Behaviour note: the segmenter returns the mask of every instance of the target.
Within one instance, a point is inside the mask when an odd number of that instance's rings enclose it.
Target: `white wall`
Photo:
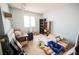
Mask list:
[[[36,16],[35,17],[36,21],[35,24],[36,22],[36,26],[34,30],[35,31],[37,31],[38,33],[39,29],[39,19],[43,16],[41,14],[33,13],[34,12],[25,11],[18,9],[14,8],[10,8],[10,12],[11,11],[13,15],[12,26],[14,28],[20,28],[23,32],[27,32],[29,29],[24,27],[24,15]]]
[[[52,20],[53,22],[52,33],[55,32],[57,32],[63,35],[63,37],[64,37],[71,42],[75,43],[76,38],[78,33],[78,29],[79,25],[78,26],[79,20],[79,4],[64,4],[64,7],[57,9],[53,9],[43,14],[43,17],[47,18],[48,20]]]
[[[9,12],[9,9],[8,4],[6,4],[0,3],[0,6],[2,14],[2,18],[0,20],[2,19],[4,28],[3,32],[4,30],[4,34],[6,34],[9,30],[11,28],[10,24],[11,26],[9,19],[6,19],[3,14],[3,12]],[[0,55],[4,54],[2,53],[1,42],[0,43]],[[1,26],[1,25],[0,24],[0,26]]]
[[[1,3],[0,5],[2,13],[2,17],[4,28],[4,33],[6,34],[9,30],[11,27],[10,20],[9,19],[4,17],[3,12],[9,12],[9,8],[8,4],[4,3]]]

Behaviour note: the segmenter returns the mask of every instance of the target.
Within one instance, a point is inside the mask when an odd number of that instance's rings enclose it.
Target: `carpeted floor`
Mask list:
[[[23,48],[27,53],[27,55],[45,55],[45,52],[41,49],[40,48],[38,45],[38,40],[39,36],[35,37],[34,37],[33,41],[29,41],[28,45],[24,46]],[[73,46],[69,44],[69,46],[68,50]],[[59,55],[63,55],[64,52],[60,52]],[[45,39],[44,41],[47,39],[43,36]],[[41,35],[41,37],[42,37],[42,36]]]
[[[28,45],[23,47],[24,49],[27,53],[27,55],[45,55],[44,51],[43,50],[38,47],[40,46],[38,46],[32,41],[31,40],[28,44]]]

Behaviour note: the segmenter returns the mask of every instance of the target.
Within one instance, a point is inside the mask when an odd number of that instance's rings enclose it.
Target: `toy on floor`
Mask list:
[[[42,41],[40,41],[39,46],[45,53],[45,54],[49,55],[53,54],[54,56],[55,53],[51,48],[46,46]]]

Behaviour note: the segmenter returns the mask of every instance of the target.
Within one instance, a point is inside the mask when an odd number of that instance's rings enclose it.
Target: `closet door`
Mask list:
[[[51,22],[49,20],[47,23],[47,29],[48,33],[51,33]]]

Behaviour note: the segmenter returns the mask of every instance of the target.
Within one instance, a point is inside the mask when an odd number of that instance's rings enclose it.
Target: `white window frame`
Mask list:
[[[24,15],[24,27],[28,28],[32,27],[33,29],[35,27],[35,17],[33,16]],[[26,19],[27,20],[28,18],[28,24],[25,23],[27,23]],[[33,19],[32,20],[32,18],[33,18]],[[33,23],[34,22],[34,25]],[[33,21],[33,20],[34,20],[34,21]]]

